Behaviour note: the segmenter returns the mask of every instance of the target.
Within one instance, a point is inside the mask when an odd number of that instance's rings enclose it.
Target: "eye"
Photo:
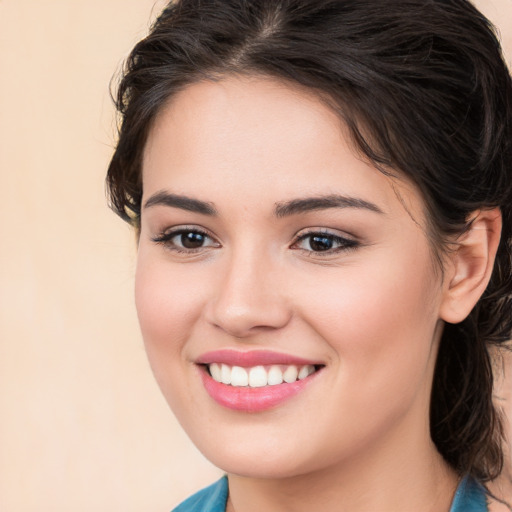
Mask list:
[[[215,241],[212,237],[203,231],[195,228],[175,228],[177,229],[169,230],[154,238],[153,239],[154,242],[163,244],[170,249],[179,252],[193,252],[203,248],[212,247],[220,247],[219,243]]]
[[[329,232],[309,232],[298,237],[297,241],[292,246],[292,248],[317,253],[331,253],[356,248],[359,244],[357,241],[352,239],[343,237]]]

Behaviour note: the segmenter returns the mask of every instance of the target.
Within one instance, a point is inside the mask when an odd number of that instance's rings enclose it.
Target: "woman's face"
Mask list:
[[[171,408],[195,444],[216,465],[229,472],[250,476],[277,477],[292,476],[364,459],[366,455],[388,450],[394,453],[429,442],[428,411],[431,383],[440,329],[439,311],[444,288],[435,266],[425,231],[422,199],[410,184],[390,180],[356,155],[337,117],[312,94],[269,79],[227,78],[223,81],[198,83],[177,94],[157,118],[148,139],[143,162],[143,202],[136,282],[136,303],[147,354],[157,380]]]

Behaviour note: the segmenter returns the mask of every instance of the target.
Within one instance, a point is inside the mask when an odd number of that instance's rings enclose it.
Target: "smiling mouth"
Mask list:
[[[282,405],[293,397],[302,393],[316,382],[324,372],[326,365],[321,361],[310,360],[290,354],[286,354],[267,350],[258,350],[242,351],[230,349],[221,349],[204,353],[194,361],[205,389],[209,396],[221,406],[235,411],[256,413],[265,411]]]
[[[325,365],[302,364],[282,364],[247,366],[230,365],[226,363],[204,363],[198,365],[200,375],[205,389],[212,399],[220,405],[231,410],[247,413],[259,413],[282,406],[286,402],[293,397],[299,395],[312,385],[323,372]]]
[[[272,386],[276,386],[285,383],[290,384],[305,379],[316,372],[324,366],[311,364],[301,365],[259,365],[251,367],[244,367],[219,363],[213,363],[205,365],[207,371],[214,381],[234,387],[243,387],[258,388]]]

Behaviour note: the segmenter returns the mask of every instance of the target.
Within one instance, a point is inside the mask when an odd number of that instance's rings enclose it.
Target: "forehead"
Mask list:
[[[339,139],[342,126],[337,116],[323,105],[313,93],[273,79],[257,77],[229,77],[215,82],[205,81],[190,85],[173,96],[158,115],[152,128],[145,154],[145,165],[154,140],[165,137],[165,132],[175,132],[172,143],[174,151],[178,150],[177,156],[198,159],[204,155],[233,162],[245,151],[244,159],[275,160],[278,155],[281,159],[285,154],[296,154],[316,140],[320,133],[324,139],[328,134],[330,139]],[[260,151],[264,145],[266,152]],[[193,153],[189,151],[195,145]]]
[[[173,96],[156,118],[146,144],[143,163],[143,186],[145,195],[169,188],[174,192],[183,193],[207,194],[211,200],[215,199],[233,201],[233,192],[243,196],[246,202],[261,203],[262,194],[277,201],[292,199],[298,195],[339,193],[356,195],[380,204],[385,211],[403,210],[403,201],[410,212],[423,211],[420,193],[405,179],[391,180],[358,154],[340,118],[314,92],[269,78],[253,77],[230,77],[216,82],[208,81],[192,84]]]

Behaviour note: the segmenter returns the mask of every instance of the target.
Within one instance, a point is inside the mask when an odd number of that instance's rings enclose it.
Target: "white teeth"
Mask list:
[[[221,382],[224,384],[231,384],[231,369],[228,365],[222,364],[221,367]]]
[[[238,366],[232,366],[222,363],[212,363],[208,365],[210,374],[215,381],[228,385],[239,387],[261,387],[278,385],[284,383],[292,383],[298,380],[303,380],[316,371],[314,365],[306,365],[298,367],[295,365],[274,365],[269,367],[265,367],[261,365],[250,368],[245,368]]]
[[[258,366],[250,369],[249,374],[249,387],[262,387],[267,385],[267,373],[263,366]]]
[[[214,363],[209,366],[210,372],[214,380],[218,382],[222,382],[222,372],[221,367],[218,363]]]
[[[287,383],[291,383],[296,381],[298,376],[298,369],[295,365],[290,365],[285,371],[283,375],[283,380]]]
[[[268,385],[278,385],[282,383],[283,381],[283,373],[280,367],[278,366],[272,366],[269,371],[268,374]]]
[[[301,368],[298,374],[298,379],[301,380],[307,377],[313,373],[314,373],[315,370],[313,365],[306,365]]]
[[[238,387],[248,386],[249,382],[249,378],[246,369],[238,366],[234,366],[231,371],[231,385]]]

